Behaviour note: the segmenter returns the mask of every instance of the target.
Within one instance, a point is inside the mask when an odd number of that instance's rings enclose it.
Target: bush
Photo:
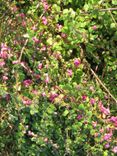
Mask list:
[[[0,66],[0,72],[1,76],[0,85],[0,98],[1,102],[0,109],[1,112],[0,117],[0,142],[1,155],[35,156],[39,155],[44,156],[55,156],[75,156],[79,155],[84,156],[88,155],[95,156],[99,155],[110,156],[114,156],[117,152],[117,139],[116,141],[117,129],[116,104],[117,104],[116,95],[116,53],[117,34],[116,25],[116,19],[117,11],[108,11],[108,8],[113,8],[117,5],[115,0],[104,2],[100,0],[86,0],[82,2],[71,0],[63,1],[59,0],[56,2],[52,0],[30,1],[32,0],[10,1],[6,2],[2,0],[0,5],[1,9],[0,13],[1,27],[0,33],[1,37]]]

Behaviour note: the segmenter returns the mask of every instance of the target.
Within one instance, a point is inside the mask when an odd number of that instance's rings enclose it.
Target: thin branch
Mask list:
[[[90,70],[95,78],[97,79],[99,83],[109,95],[116,103],[117,105],[117,101],[116,98],[112,95],[108,89],[99,78],[95,72],[90,68]]]
[[[111,98],[112,99],[114,100],[117,105],[117,99],[113,96],[109,90],[100,79],[96,73],[92,70],[89,64],[85,58],[84,59],[84,60],[87,65],[87,66],[95,78],[103,88],[108,94]],[[81,45],[81,50],[83,54],[84,57],[84,50]]]
[[[19,58],[19,62],[21,62],[22,56],[23,53],[26,46],[28,42],[28,40],[27,38],[22,49],[21,50],[20,57]]]
[[[110,11],[117,11],[117,8],[107,8],[106,9],[102,9],[98,10],[101,12]]]
[[[113,11],[117,11],[117,8],[108,8],[104,9],[97,9],[88,11],[84,12],[86,11],[80,13],[83,14],[89,14],[94,12],[92,11],[103,12],[108,12],[109,10],[109,12]]]

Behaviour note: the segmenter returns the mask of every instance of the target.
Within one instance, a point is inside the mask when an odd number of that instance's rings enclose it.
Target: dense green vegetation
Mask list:
[[[87,156],[115,156],[117,152],[117,93],[117,18],[117,0],[5,0],[0,0],[0,155],[3,156]]]

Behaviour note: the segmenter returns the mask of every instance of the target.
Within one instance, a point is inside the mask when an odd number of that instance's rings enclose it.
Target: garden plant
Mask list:
[[[0,156],[117,156],[117,0],[0,0]]]

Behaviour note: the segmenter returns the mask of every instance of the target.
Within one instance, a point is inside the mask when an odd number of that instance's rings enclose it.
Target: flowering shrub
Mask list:
[[[37,156],[37,155],[76,156],[80,155],[83,156],[89,155],[98,156],[96,155],[113,156],[117,154],[117,137],[116,94],[116,89],[115,85],[116,79],[116,44],[117,40],[116,21],[116,11],[108,11],[108,8],[115,7],[117,1],[113,0],[105,3],[100,0],[77,1],[71,0],[56,1],[52,0],[36,0],[6,1],[1,0],[0,4],[0,17],[2,30],[0,29],[1,40],[0,55],[0,72],[1,76],[0,83],[0,132],[0,155]]]

